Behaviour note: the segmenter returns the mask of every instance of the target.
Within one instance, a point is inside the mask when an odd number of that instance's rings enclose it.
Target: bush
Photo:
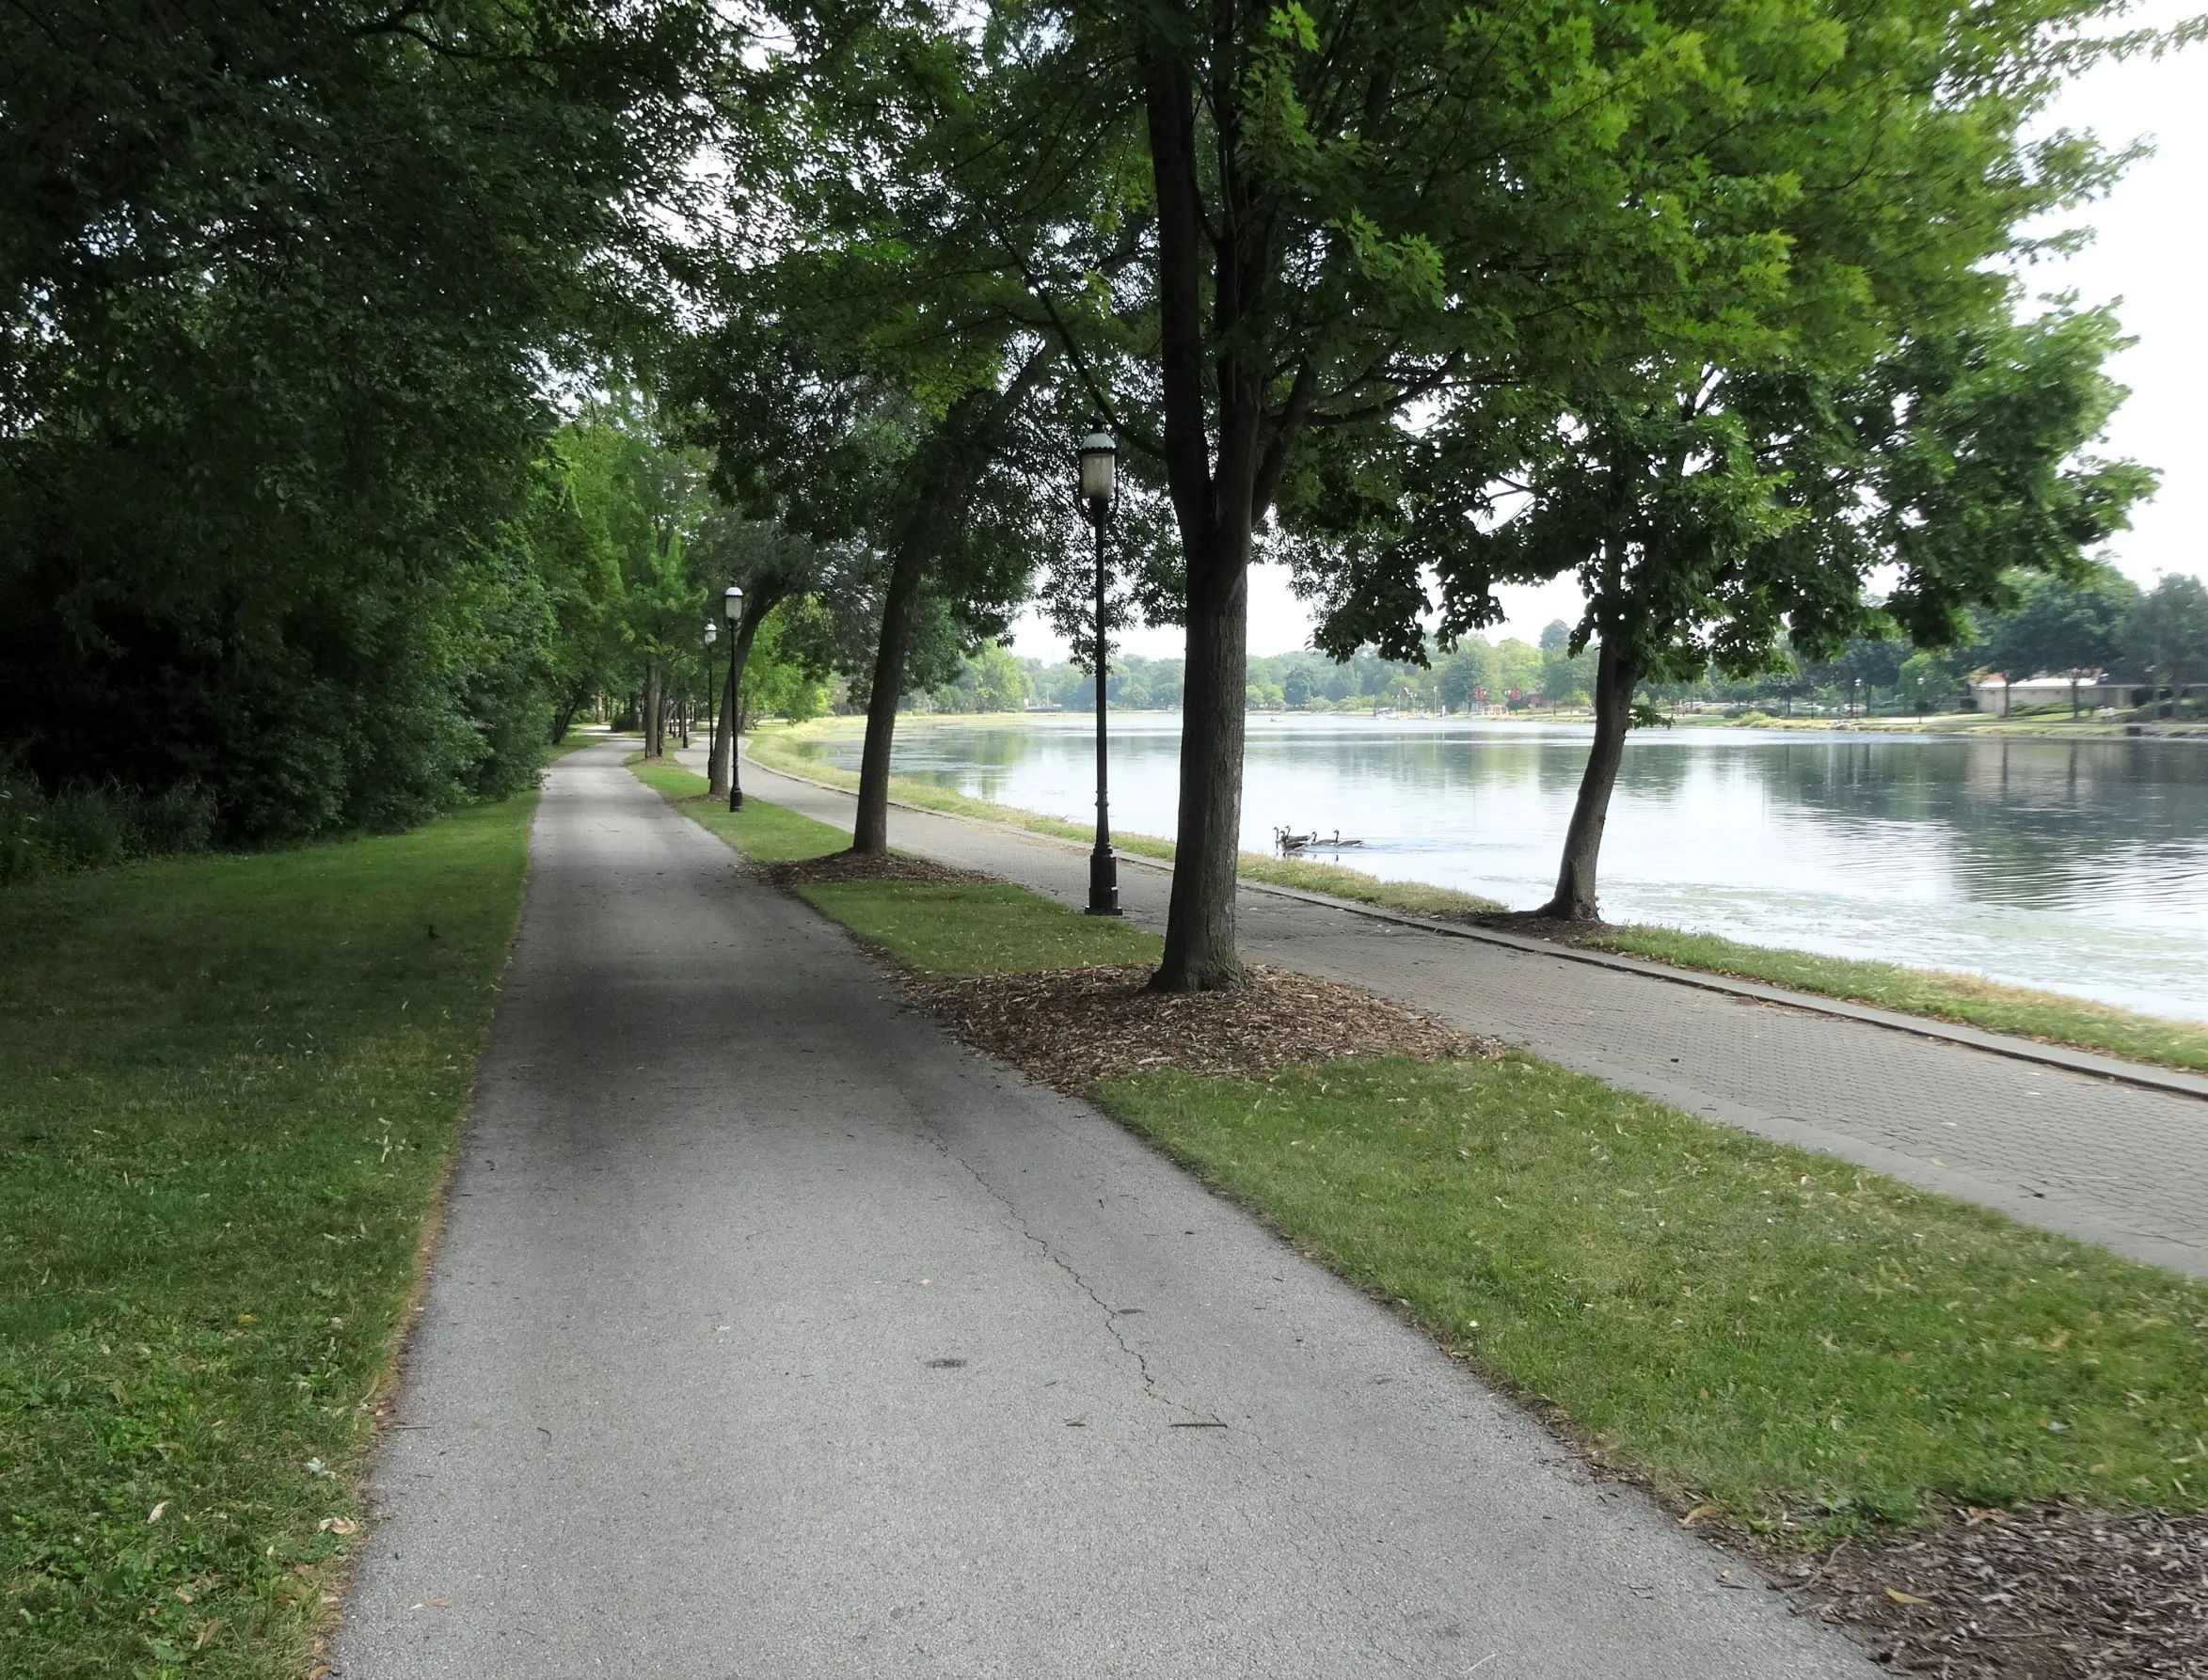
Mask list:
[[[0,774],[0,886],[41,874],[49,863],[49,852],[45,843],[44,801],[36,785],[21,777]]]
[[[128,799],[111,788],[80,786],[64,789],[49,804],[47,815],[48,845],[72,866],[98,867],[117,864],[135,850],[135,826]]]
[[[0,885],[26,880],[54,868],[108,867],[133,857],[205,850],[214,836],[217,815],[214,795],[195,783],[184,783],[150,797],[116,785],[71,786],[48,799],[32,780],[19,774],[0,774]]]
[[[184,783],[170,788],[140,804],[136,822],[141,846],[151,853],[204,851],[212,841],[217,815],[214,794],[195,783]]]

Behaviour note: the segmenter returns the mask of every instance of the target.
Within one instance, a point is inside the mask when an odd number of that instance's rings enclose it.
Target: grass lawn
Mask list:
[[[1504,909],[1498,901],[1455,890],[1423,883],[1390,881],[1339,864],[1243,852],[1237,869],[1244,880],[1321,893],[1405,912],[1447,917],[1466,917],[1495,913]],[[892,780],[892,796],[897,800],[928,810],[999,823],[1034,832],[1088,843],[1093,839],[1093,828],[1050,816],[974,799],[936,785],[899,777]],[[805,754],[797,744],[804,738],[782,730],[753,735],[748,755],[764,766],[834,785],[855,790],[859,777]],[[1119,852],[1170,863],[1175,855],[1174,842],[1154,836],[1118,832],[1112,838]]]
[[[1011,884],[884,881],[808,884],[796,889],[803,898],[913,972],[935,978],[1100,964],[1156,961],[1163,942],[1119,920],[1087,917]],[[630,767],[641,779],[745,855],[766,863],[810,858],[847,848],[850,837],[842,831],[751,797],[739,814],[704,796],[705,779],[673,765],[638,762]]]
[[[671,762],[652,763],[638,755],[627,766],[638,778],[691,817],[748,856],[761,862],[782,862],[814,858],[849,848],[850,833],[781,807],[748,797],[741,811],[728,812],[724,800],[707,797],[707,780]]]
[[[1709,1502],[1732,1519],[1791,1545],[1814,1545],[1860,1529],[1921,1519],[1940,1501],[1989,1507],[2068,1497],[2100,1507],[2203,1508],[2208,1470],[2208,1288],[1849,1166],[1706,1122],[1519,1054],[1491,1063],[1349,1062],[1290,1070],[1264,1084],[1162,1072],[1099,1087],[1101,1104],[1347,1277],[1405,1305],[1429,1333],[1506,1387],[1547,1406],[1612,1462],[1642,1470],[1678,1506]]]
[[[354,1541],[357,1482],[489,1016],[521,899],[531,797],[468,810],[414,832],[252,857],[201,856],[38,880],[0,894],[0,1673],[50,1680],[199,1674],[254,1679],[305,1674]]]
[[[803,897],[913,972],[927,977],[955,977],[1112,964],[1154,963],[1162,955],[1163,941],[1114,918],[1090,917],[1008,883],[962,884],[882,881],[811,885],[798,889]]]
[[[2008,986],[1964,975],[1745,944],[1714,936],[1647,927],[1615,928],[1581,942],[1594,948],[1773,984],[2150,1063],[2208,1072],[2208,1023],[2159,1018],[2070,997]]]
[[[1942,1505],[2002,1506],[2061,1498],[2105,1509],[2208,1506],[2208,1288],[1846,1165],[1770,1143],[1516,1054],[1498,1062],[1350,1061],[1296,1069],[1263,1082],[1199,1078],[1168,1070],[1096,1087],[1099,1104],[1337,1271],[1406,1309],[1437,1339],[1617,1466],[1644,1474],[1675,1505],[1798,1547],[1930,1518]],[[921,973],[968,975],[1132,959],[1080,950],[1095,922],[1018,890],[868,884],[806,890],[817,906]]]

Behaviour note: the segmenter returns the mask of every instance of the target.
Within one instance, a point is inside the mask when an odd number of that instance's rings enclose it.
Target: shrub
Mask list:
[[[135,824],[140,844],[147,851],[160,853],[205,850],[213,838],[217,814],[213,793],[196,783],[183,783],[139,803]]]
[[[0,886],[41,874],[50,860],[45,835],[45,801],[35,785],[22,777],[0,773]]]
[[[46,817],[48,846],[71,865],[80,867],[100,867],[119,863],[138,848],[130,799],[114,788],[80,785],[63,789],[49,804]]]

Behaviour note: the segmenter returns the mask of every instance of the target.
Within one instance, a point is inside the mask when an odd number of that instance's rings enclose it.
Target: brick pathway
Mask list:
[[[2150,1262],[2208,1277],[2208,1102],[1915,1037],[1881,1026],[1395,925],[1307,901],[1246,889],[1239,911],[1245,957],[1360,985],[1569,1067],[1725,1123],[1854,1162]],[[1086,902],[1087,855],[1079,848],[932,814],[893,809],[891,837],[899,848],[992,873],[1068,903]],[[746,764],[746,789],[849,830],[850,797]],[[1136,924],[1163,929],[1168,873],[1122,862],[1122,902]]]

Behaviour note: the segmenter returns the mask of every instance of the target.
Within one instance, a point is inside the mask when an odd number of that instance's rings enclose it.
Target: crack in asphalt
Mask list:
[[[932,1124],[927,1125],[928,1136],[947,1160],[961,1168],[1003,1211],[1013,1228],[1073,1283],[1103,1315],[1104,1327],[1122,1355],[1135,1363],[1146,1397],[1182,1412],[1203,1426],[1231,1430],[1231,1426],[1162,1392],[1156,1385],[1144,1352],[1127,1340],[1117,1322],[1120,1315],[1048,1240],[1035,1233],[1013,1202],[969,1162],[957,1152]]]

